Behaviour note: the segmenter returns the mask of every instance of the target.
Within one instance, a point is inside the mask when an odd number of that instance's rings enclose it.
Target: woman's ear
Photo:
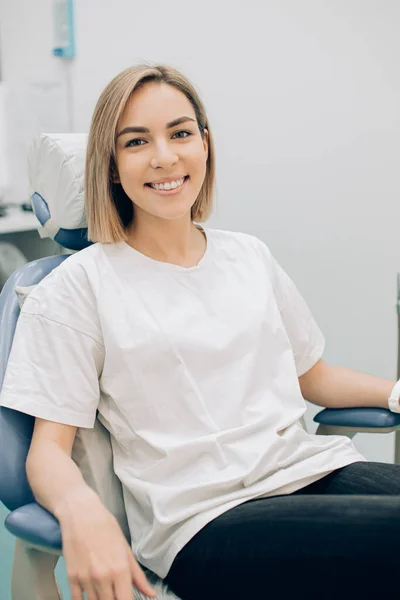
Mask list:
[[[204,132],[204,137],[203,142],[204,148],[206,155],[206,161],[208,158],[208,145],[209,133],[207,129],[205,127]]]
[[[114,183],[116,183],[121,184],[117,168],[113,159],[111,162],[110,168],[111,180]]]

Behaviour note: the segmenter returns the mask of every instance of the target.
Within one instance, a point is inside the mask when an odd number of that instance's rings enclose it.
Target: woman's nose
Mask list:
[[[175,163],[178,159],[176,154],[168,144],[164,143],[165,144],[158,145],[154,153],[153,157],[151,161],[151,165],[153,168],[160,167],[167,167]]]

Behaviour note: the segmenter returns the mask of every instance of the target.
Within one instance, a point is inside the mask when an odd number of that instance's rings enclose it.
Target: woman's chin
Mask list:
[[[163,202],[163,206],[161,206],[161,203],[157,202],[157,206],[154,207],[155,211],[150,211],[156,216],[166,219],[180,219],[189,213],[190,215],[192,207],[194,203],[190,203],[182,201],[173,202],[171,197],[167,203],[167,201]]]

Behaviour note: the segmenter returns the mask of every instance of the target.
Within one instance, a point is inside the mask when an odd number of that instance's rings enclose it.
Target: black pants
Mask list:
[[[165,580],[173,591],[183,600],[296,600],[303,599],[334,600],[374,598],[400,599],[400,465],[372,462],[358,462],[337,470],[320,480],[292,494],[252,500],[241,504],[216,518],[200,530],[177,555]]]

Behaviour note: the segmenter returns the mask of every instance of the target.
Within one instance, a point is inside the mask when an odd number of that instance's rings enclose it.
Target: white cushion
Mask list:
[[[130,544],[130,533],[123,498],[122,486],[114,471],[111,442],[109,433],[97,418],[92,429],[78,428],[72,451],[72,458],[79,468],[85,481],[99,496],[103,504],[117,520],[126,538]]]
[[[34,138],[28,151],[28,169],[30,192],[30,198],[35,192],[41,195],[49,207],[52,223],[59,228],[74,229],[87,227],[84,205],[84,172],[88,134],[49,134],[43,133]]]

